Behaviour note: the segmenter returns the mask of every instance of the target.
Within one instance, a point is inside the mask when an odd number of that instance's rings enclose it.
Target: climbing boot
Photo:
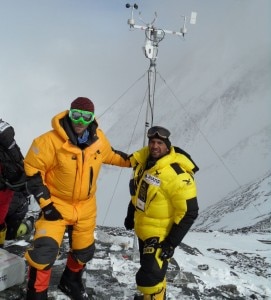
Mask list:
[[[72,299],[75,300],[89,300],[89,298],[85,290],[82,280],[83,269],[78,272],[74,272],[72,271],[66,266],[59,283],[58,287],[61,291]]]
[[[50,277],[52,269],[44,270],[39,270],[31,266],[29,266],[27,276],[27,289],[26,300],[45,300],[49,299],[47,293],[50,280]]]
[[[32,290],[28,289],[27,291],[26,298],[24,299],[29,300],[48,300],[47,289],[41,292],[37,292],[34,290]]]

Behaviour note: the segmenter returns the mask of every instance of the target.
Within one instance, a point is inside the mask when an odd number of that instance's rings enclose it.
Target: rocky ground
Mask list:
[[[118,237],[131,239],[133,233],[125,231],[123,228],[99,227],[97,229],[96,250],[94,258],[87,266],[84,278],[88,293],[91,300],[132,300],[136,292],[134,281],[134,277],[139,265],[132,251],[122,239],[118,244]],[[233,300],[262,299],[268,299],[267,295],[262,295],[252,290],[249,297],[245,297],[240,294],[235,284],[226,284],[210,288],[195,274],[186,271],[179,266],[176,260],[172,259],[169,266],[169,271],[167,275],[168,286],[167,287],[167,299],[171,300],[188,299],[229,299]],[[207,250],[219,256],[231,267],[231,276],[237,276],[242,272],[249,272],[254,276],[263,276],[270,279],[270,264],[262,257],[253,253],[241,253],[235,252],[229,249],[216,249],[211,247]],[[65,265],[66,256],[69,248],[68,243],[68,238],[65,237],[60,254],[53,268],[49,294],[51,300],[55,299],[59,300],[70,299],[57,290],[58,282]],[[20,300],[24,299],[26,282],[21,285],[12,287],[4,291],[0,292],[0,300]],[[6,250],[22,257],[25,250],[25,246],[19,246],[12,242],[6,244]],[[198,249],[182,243],[179,247],[186,253],[192,256],[202,255]],[[198,269],[208,270],[208,264],[198,265]],[[113,246],[111,238],[115,241]]]

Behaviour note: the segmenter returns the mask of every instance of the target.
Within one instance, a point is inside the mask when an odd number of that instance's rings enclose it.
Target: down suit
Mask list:
[[[136,275],[136,279],[138,290],[147,295],[158,293],[166,287],[166,273],[168,266],[168,259],[160,259],[161,251],[160,245],[165,241],[174,249],[177,247],[192,225],[198,214],[197,191],[193,175],[199,169],[188,154],[179,148],[171,146],[169,153],[156,161],[153,165],[146,167],[149,154],[149,148],[145,147],[134,153],[130,158],[133,169],[133,177],[130,182],[131,202],[129,206],[129,211],[134,210],[134,226],[135,232],[139,240],[140,260],[141,266]]]
[[[130,163],[125,153],[114,150],[95,120],[88,126],[89,138],[85,143],[79,145],[71,126],[71,121],[68,115],[70,111],[65,111],[52,118],[52,130],[42,135],[34,140],[25,158],[25,170],[28,177],[27,186],[30,193],[34,195],[41,208],[45,207],[52,202],[54,206],[61,215],[60,219],[52,221],[46,220],[42,214],[36,223],[33,246],[26,251],[25,257],[30,266],[39,271],[34,276],[30,277],[29,284],[37,291],[42,291],[48,288],[51,268],[57,256],[66,228],[70,229],[71,257],[78,263],[84,265],[93,257],[94,249],[94,231],[96,224],[96,181],[102,164],[109,164],[124,167],[129,167]]]

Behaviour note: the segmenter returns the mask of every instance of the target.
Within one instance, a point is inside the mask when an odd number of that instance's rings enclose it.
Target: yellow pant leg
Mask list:
[[[159,256],[160,256],[161,250],[160,248],[157,249],[153,248],[151,252],[152,247],[148,247],[149,250],[147,254],[143,254],[143,259],[141,259],[141,267],[138,272],[136,276],[137,282],[137,289],[147,297],[149,295],[153,295],[162,293],[164,295],[166,287],[166,277],[165,277],[168,266],[168,260],[161,260]],[[161,278],[160,280],[156,278]],[[159,299],[161,298],[156,298]]]

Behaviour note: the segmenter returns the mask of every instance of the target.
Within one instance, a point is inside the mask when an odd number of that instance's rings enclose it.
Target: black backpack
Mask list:
[[[14,190],[23,190],[25,187],[26,176],[25,175],[23,161],[24,158],[14,138],[15,134],[14,128],[8,123],[0,118],[0,190],[7,188]]]
[[[25,175],[23,163],[23,157],[18,146],[14,145],[15,149],[9,150],[11,149],[6,149],[2,146],[0,144],[0,190],[7,188],[17,191],[23,190],[25,187],[26,176]],[[18,154],[14,157],[13,153],[14,151],[21,154],[21,159],[18,159]]]

